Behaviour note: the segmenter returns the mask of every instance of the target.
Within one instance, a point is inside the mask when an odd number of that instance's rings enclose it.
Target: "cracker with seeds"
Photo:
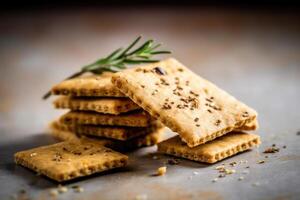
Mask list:
[[[127,151],[142,147],[152,146],[159,143],[160,142],[164,139],[164,128],[160,127],[145,135],[144,135],[124,141],[120,141],[116,140],[96,137],[92,137],[84,136],[76,134],[73,132],[62,129],[58,126],[54,126],[52,122],[50,125],[50,132],[52,136],[59,140],[63,141],[74,140],[78,140],[81,138],[83,138],[97,141],[98,142],[107,147],[117,150],[123,151]]]
[[[70,111],[60,117],[60,121],[63,123],[68,124],[74,124],[72,125],[80,124],[101,125],[119,126],[140,127],[146,127],[151,125],[154,121],[150,116],[150,115],[143,111],[139,111],[121,114],[119,115],[112,115],[99,113],[91,111]]]
[[[240,132],[232,132],[226,135],[225,135],[207,143],[191,148],[187,146],[184,142],[182,142],[179,136],[176,136],[158,144],[158,151],[162,153],[168,154],[196,161],[210,163],[214,163],[221,160],[236,154],[247,150],[259,145],[260,143],[260,138],[258,135]]]
[[[118,90],[114,86],[111,82],[111,77],[112,73],[104,72],[106,73],[104,73],[100,75],[87,75],[63,81],[60,83],[54,86],[51,91],[53,95],[61,95],[82,96],[93,96],[104,97],[102,96],[109,97],[125,97],[125,95]]]
[[[122,71],[113,75],[112,82],[127,96],[158,120],[175,132],[179,133],[182,140],[187,143],[189,147],[193,147],[215,139],[254,120],[257,115],[256,111],[236,99],[215,85],[197,75],[184,66],[175,59],[168,59],[163,61]]]
[[[53,103],[55,107],[55,108],[66,109],[76,110],[87,111],[93,111],[101,113],[111,114],[118,115],[118,114],[140,109],[140,107],[131,100],[128,98],[112,98],[108,97],[106,98],[100,97],[96,98],[92,97],[78,97],[64,96],[57,98]]]
[[[127,166],[128,157],[103,146],[102,144],[91,140],[81,139],[79,140],[73,140],[36,148],[19,152],[15,154],[15,162],[23,166],[31,169],[35,171],[59,182],[70,180],[76,178],[119,167]]]
[[[127,140],[150,133],[163,126],[160,124],[154,124],[148,127],[131,127],[117,126],[85,125],[70,125],[62,123],[58,121],[54,121],[49,125],[58,129],[66,131],[70,131],[75,133],[80,136],[81,135],[88,135],[92,136],[109,138],[119,140]]]

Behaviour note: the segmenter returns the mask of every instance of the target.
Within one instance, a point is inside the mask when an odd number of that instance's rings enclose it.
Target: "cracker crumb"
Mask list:
[[[194,175],[198,175],[200,173],[195,171],[193,173]]]
[[[274,153],[279,152],[280,149],[275,147],[275,146],[272,145],[272,147],[268,148],[263,151],[263,153]]]
[[[157,170],[157,174],[158,176],[162,176],[162,175],[166,174],[167,168],[166,166],[162,166],[164,167],[159,167]]]
[[[225,174],[229,175],[234,173],[237,172],[233,169],[225,169]]]

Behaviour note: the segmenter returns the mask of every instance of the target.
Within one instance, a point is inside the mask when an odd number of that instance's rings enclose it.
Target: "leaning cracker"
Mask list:
[[[236,154],[247,150],[251,148],[260,144],[260,138],[258,135],[240,132],[232,132],[226,135],[225,135],[207,143],[198,146],[193,148],[188,147],[184,142],[182,142],[179,136],[176,136],[158,144],[158,150],[159,152],[168,154],[196,161],[210,163],[214,163],[221,160]]]
[[[239,101],[227,93],[208,81],[200,77],[191,71],[174,59],[168,59],[163,61],[136,68],[129,69],[115,74],[112,78],[112,82],[125,94],[145,110],[175,132],[179,133],[182,140],[187,143],[189,147],[193,147],[219,137],[252,121],[256,118],[257,114],[254,110]]]
[[[80,97],[62,96],[55,100],[53,103],[56,109],[57,108],[87,111],[94,111],[102,113],[118,115],[118,114],[131,111],[134,110],[140,109],[140,107],[128,98],[111,98],[107,97],[107,98],[100,97],[96,98],[90,97]]]
[[[122,115],[115,115],[103,114],[95,112],[89,111],[84,112],[82,111],[70,111],[60,117],[60,121],[66,124],[74,124],[72,125],[80,124],[101,125],[127,126],[136,127],[146,127],[150,125],[154,122],[153,121],[150,116],[150,115],[146,113],[143,111],[134,112],[121,114]]]
[[[125,141],[121,141],[109,139],[92,137],[86,137],[78,135],[77,135],[73,132],[64,130],[57,126],[53,125],[51,122],[50,127],[50,133],[57,139],[62,141],[75,140],[73,139],[78,140],[81,138],[83,138],[97,141],[98,142],[105,146],[116,150],[125,151],[131,150],[142,147],[152,146],[159,143],[160,142],[164,139],[164,128],[162,127],[156,129],[146,135],[144,135]]]
[[[143,135],[145,135],[162,126],[160,125],[162,124],[154,124],[148,127],[129,127],[115,126],[83,125],[70,125],[62,123],[58,121],[51,122],[51,126],[57,127],[58,129],[73,132],[79,135],[88,135],[92,136],[109,138],[119,140],[126,140],[134,138]]]
[[[63,81],[52,88],[52,94],[59,95],[83,96],[98,96],[121,97],[125,97],[125,95],[118,90],[114,86],[111,82],[111,77],[112,73],[107,72],[100,75],[94,75],[82,76],[75,78]]]
[[[77,141],[73,140],[36,148],[19,152],[15,154],[15,162],[23,166],[31,169],[50,178],[60,182],[88,175],[118,167],[122,167],[127,165],[128,157],[122,154],[105,147],[96,141],[82,139]]]

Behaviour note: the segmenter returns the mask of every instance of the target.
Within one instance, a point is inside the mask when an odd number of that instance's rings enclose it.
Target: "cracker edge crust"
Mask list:
[[[260,136],[256,135],[255,134],[256,137],[249,141],[229,149],[224,152],[218,153],[212,156],[213,157],[204,155],[200,156],[196,156],[193,154],[189,152],[179,152],[175,150],[171,147],[172,148],[167,147],[164,145],[159,145],[158,143],[158,148],[157,150],[158,152],[178,157],[183,158],[185,158],[194,161],[203,162],[212,164],[242,152],[249,150],[254,147],[258,147],[261,143]]]

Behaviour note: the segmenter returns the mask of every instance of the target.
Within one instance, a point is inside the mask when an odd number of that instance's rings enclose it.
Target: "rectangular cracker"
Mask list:
[[[149,133],[154,131],[162,126],[161,124],[154,124],[148,127],[131,127],[115,126],[83,125],[69,125],[62,123],[58,121],[55,121],[50,124],[50,126],[56,127],[57,129],[74,132],[78,135],[88,135],[92,136],[109,138],[119,140],[128,140],[139,136],[148,134]]]
[[[95,97],[78,97],[64,96],[57,98],[53,103],[55,107],[56,108],[62,109],[66,109],[86,111],[93,111],[101,113],[112,114],[116,115],[134,110],[140,109],[140,107],[131,100],[128,98],[112,98],[106,97],[108,98],[99,97],[93,98]]]
[[[254,110],[239,101],[218,87],[194,73],[174,59],[171,58],[163,61],[122,71],[113,75],[112,80],[116,87],[133,100],[137,104],[173,131],[178,133],[183,141],[187,143],[190,148],[212,140],[225,134],[235,129],[239,128],[252,121],[256,118],[257,114]]]
[[[53,127],[51,123],[50,128],[50,134],[57,139],[63,141],[74,140],[78,140],[82,138],[93,140],[94,140],[100,143],[105,146],[116,150],[123,151],[127,151],[142,147],[145,147],[152,146],[159,143],[160,142],[164,139],[164,127],[161,127],[154,130],[146,135],[143,135],[129,140],[123,141],[121,141],[110,139],[96,137],[92,137],[75,134],[74,132],[69,131],[62,129],[59,128],[61,127],[54,126]]]
[[[23,166],[31,169],[35,171],[59,182],[70,180],[76,178],[119,167],[127,166],[128,157],[120,153],[114,151],[104,146],[96,141],[81,139],[79,140],[73,140],[36,148],[19,152],[15,154],[15,162]]]
[[[247,150],[260,144],[260,138],[258,135],[240,132],[232,132],[207,143],[198,146],[193,148],[188,147],[184,142],[183,143],[178,135],[169,139],[158,144],[158,151],[162,153],[168,154],[196,161],[210,163],[214,163],[221,160],[236,154]]]
[[[79,124],[101,125],[119,126],[140,127],[145,127],[150,126],[153,122],[152,117],[151,119],[150,115],[143,111],[139,111],[127,113],[124,113],[119,115],[115,115],[105,114],[89,111],[70,111],[60,117],[60,121],[63,123],[68,124],[74,124],[72,125]]]
[[[68,80],[63,81],[60,83],[54,86],[51,91],[53,95],[61,95],[82,96],[96,96],[100,97],[104,96],[113,97],[125,97],[125,95],[118,90],[114,86],[111,82],[111,77],[112,73],[107,72],[100,75],[90,75],[82,76]]]

